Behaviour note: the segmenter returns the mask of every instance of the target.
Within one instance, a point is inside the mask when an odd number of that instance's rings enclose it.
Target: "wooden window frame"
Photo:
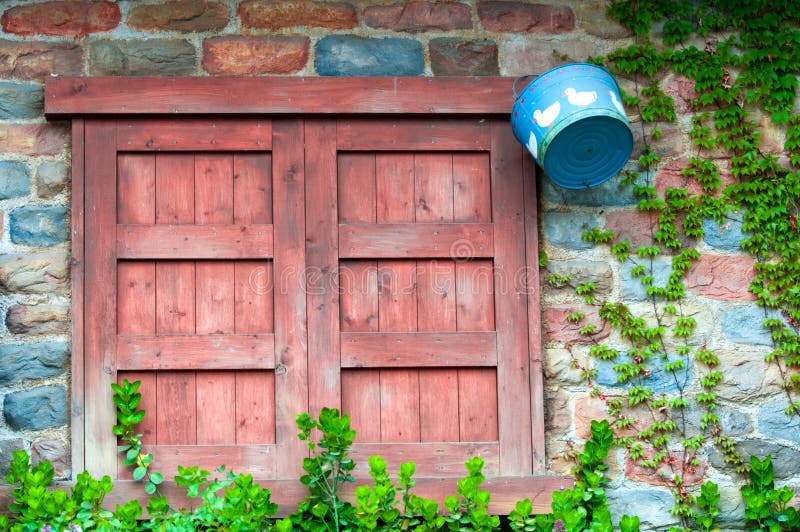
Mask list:
[[[312,77],[242,78],[163,78],[78,77],[47,79],[45,86],[45,116],[50,119],[70,119],[72,123],[72,236],[71,272],[72,292],[72,403],[71,418],[73,471],[84,470],[85,435],[84,424],[84,256],[85,248],[84,221],[85,119],[137,117],[170,117],[215,116],[241,117],[309,115],[386,116],[390,115],[507,118],[513,103],[512,92],[513,78],[496,77],[426,78],[336,78]],[[534,162],[527,156],[525,164],[524,214],[527,281],[528,324],[533,476],[524,478],[500,477],[487,481],[493,495],[492,511],[509,512],[516,500],[530,496],[537,512],[548,511],[552,492],[572,486],[571,477],[546,475],[541,323],[538,263],[537,201]],[[302,498],[305,488],[296,482],[278,480],[269,482],[277,503],[293,503]],[[140,487],[128,481],[117,481],[124,489],[115,489],[107,500],[112,505],[140,495]],[[165,486],[166,495],[180,499],[179,491],[173,486]]]

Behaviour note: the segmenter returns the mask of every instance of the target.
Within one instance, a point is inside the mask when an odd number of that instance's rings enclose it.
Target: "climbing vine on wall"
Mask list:
[[[630,457],[672,486],[676,502],[673,510],[685,529],[696,523],[699,508],[687,484],[700,464],[698,452],[714,443],[737,472],[744,473],[748,467],[719,419],[715,389],[727,376],[718,356],[698,336],[696,318],[685,304],[685,275],[699,258],[695,240],[703,235],[703,219],[711,218],[722,224],[735,215],[743,218],[741,248],[756,259],[754,280],[749,288],[764,311],[764,325],[771,333],[773,347],[766,360],[778,368],[786,401],[786,414],[800,422],[800,235],[797,224],[800,193],[800,118],[795,109],[797,77],[800,72],[800,4],[791,1],[681,0],[612,0],[607,13],[636,34],[635,44],[593,60],[632,82],[634,89],[623,95],[625,105],[641,118],[635,125],[645,140],[635,170],[626,172],[623,182],[632,187],[640,209],[651,219],[651,244],[636,248],[607,229],[595,228],[582,235],[585,240],[605,246],[642,283],[647,306],[599,300],[593,283],[573,286],[586,303],[595,306],[601,319],[618,334],[612,340],[600,341],[598,331],[580,311],[569,315],[568,320],[580,325],[580,331],[591,343],[589,356],[612,364],[619,381],[628,387],[618,396],[595,386],[596,368],[573,352],[573,361],[596,395],[604,399],[616,429],[618,443],[627,448]],[[699,183],[690,188],[669,187],[659,194],[652,178],[660,162],[657,147],[665,123],[676,121],[674,102],[662,89],[663,78],[671,71],[693,80],[697,96],[690,102],[692,155],[680,174]],[[759,115],[787,130],[783,153],[766,153],[760,146],[762,127]],[[652,389],[650,377],[656,371],[673,381],[668,391]],[[671,260],[671,270],[666,279],[658,279],[656,260]],[[572,285],[569,277],[552,273],[547,280],[556,287]],[[721,171],[728,169],[735,183],[722,187]],[[692,387],[692,371],[697,372],[699,387]],[[699,416],[699,422],[689,422],[692,415]]]

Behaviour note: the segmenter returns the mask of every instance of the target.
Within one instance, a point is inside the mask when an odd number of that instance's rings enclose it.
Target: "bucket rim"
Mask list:
[[[619,83],[611,71],[605,67],[591,63],[585,62],[574,62],[572,63],[566,63],[552,68],[539,74],[525,74],[516,78],[512,88],[515,98],[515,104],[521,97],[526,89],[538,81],[543,77],[551,73],[567,67],[580,66],[587,66],[596,68],[605,71],[614,82],[618,93],[620,89]],[[532,81],[523,87],[519,94],[516,94],[515,88],[518,81],[527,77],[535,77]]]

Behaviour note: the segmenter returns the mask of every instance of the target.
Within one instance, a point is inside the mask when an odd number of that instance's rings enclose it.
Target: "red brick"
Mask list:
[[[365,8],[363,12],[364,25],[375,28],[383,28],[401,32],[419,32],[439,30],[443,31],[461,29],[471,29],[473,26],[470,6],[459,2],[446,1],[436,2],[414,1],[383,6],[370,6]]]
[[[83,52],[79,45],[73,44],[10,41],[3,39],[0,43],[0,77],[41,81],[53,74],[64,76],[74,76],[83,74]]]
[[[493,41],[471,41],[458,38],[439,38],[430,40],[429,47],[432,71],[434,75],[453,76],[489,76],[498,74],[498,47]]]
[[[64,125],[48,124],[1,124],[0,129],[0,152],[7,152],[28,155],[56,155],[62,153],[67,141],[68,129]]]
[[[244,27],[249,28],[261,28],[273,30],[295,26],[318,27],[330,29],[349,29],[358,25],[355,8],[350,3],[336,2],[316,2],[305,0],[288,1],[274,0],[244,0],[239,7],[238,12]]]
[[[7,9],[0,19],[4,31],[11,33],[23,35],[32,35],[36,34],[80,37],[92,33],[109,31],[117,27],[121,20],[121,13],[118,5],[112,1],[103,0],[88,2],[74,0],[72,1],[53,1],[29,5],[23,5]]]
[[[632,253],[639,247],[644,246],[651,246],[653,243],[652,234],[657,228],[657,219],[656,215],[640,211],[636,207],[623,210],[611,211],[606,213],[606,228],[614,233],[616,241],[624,240],[629,242]]]
[[[680,476],[683,470],[687,471],[683,476],[683,486],[694,486],[703,482],[707,464],[702,458],[697,466],[691,466],[691,456],[687,454],[684,469],[683,464],[683,452],[670,452],[666,461],[661,463],[655,470],[641,466],[627,455],[625,461],[625,474],[628,479],[653,485],[673,485],[672,479],[676,474]],[[650,459],[653,455],[652,450],[646,451],[643,459]]]
[[[487,1],[478,3],[478,14],[482,24],[486,30],[517,33],[565,33],[575,30],[575,18],[571,9],[566,6],[562,6],[539,4],[528,4],[520,2],[504,1]]]
[[[749,256],[727,256],[703,254],[687,274],[686,283],[692,292],[698,295],[714,299],[728,301],[750,301],[756,298],[748,289],[754,277],[754,259]]]
[[[206,39],[203,44],[203,68],[212,75],[240,75],[287,74],[299,71],[305,67],[308,58],[310,43],[308,37],[298,36],[270,36],[266,37],[246,36],[233,36]]]
[[[695,178],[681,175],[681,171],[689,166],[689,160],[685,158],[681,158],[666,162],[658,173],[655,186],[658,193],[662,198],[667,188],[686,188],[690,195],[697,195],[703,193],[702,187]],[[728,170],[717,161],[719,167],[721,185],[719,190],[723,190],[727,186],[734,183],[734,178]]]
[[[161,4],[139,4],[132,7],[127,20],[127,25],[140,30],[151,31],[166,30],[164,31],[198,32],[220,30],[226,27],[229,21],[228,7],[222,3],[200,0],[169,0]]]
[[[546,341],[567,344],[591,344],[595,340],[606,338],[610,333],[610,327],[600,319],[595,308],[585,305],[572,305],[568,306],[554,306],[545,308],[545,317]],[[595,324],[597,329],[595,334],[590,337],[579,334],[579,329],[589,324]],[[579,311],[584,313],[584,319],[577,323],[572,323],[567,320],[567,315]]]
[[[680,74],[669,77],[663,88],[666,95],[672,97],[675,103],[675,111],[680,114],[688,112],[692,110],[690,102],[698,96],[695,90],[695,82],[692,80]]]
[[[618,428],[613,425],[614,419],[609,415],[607,406],[604,399],[587,395],[579,395],[575,398],[573,418],[576,438],[589,439],[591,435],[591,421],[607,419],[611,423],[616,437],[633,437],[640,431],[645,429],[652,421],[651,413],[642,409],[625,409],[620,416],[633,419],[633,423],[629,427]]]

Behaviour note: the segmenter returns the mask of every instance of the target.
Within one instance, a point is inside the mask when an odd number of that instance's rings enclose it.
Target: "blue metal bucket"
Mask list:
[[[617,174],[629,159],[633,148],[633,140],[616,81],[607,69],[587,63],[574,63],[560,66],[539,75],[517,95],[516,83],[529,76],[518,77],[513,86],[515,101],[511,116],[511,126],[516,137],[532,154],[537,162],[554,182],[565,188],[578,189],[599,185]]]

